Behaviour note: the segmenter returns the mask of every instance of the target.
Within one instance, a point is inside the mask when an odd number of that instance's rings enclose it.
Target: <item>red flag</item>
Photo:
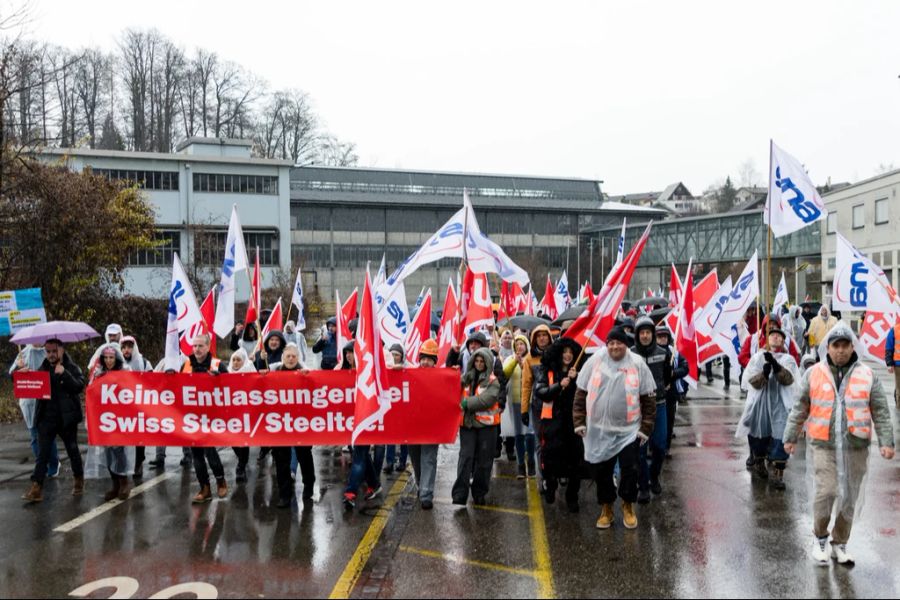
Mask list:
[[[526,313],[528,302],[528,298],[519,284],[514,282],[511,286],[511,296],[514,302],[513,314],[510,315],[510,317],[514,316],[519,313]]]
[[[564,337],[574,339],[586,350],[604,344],[609,331],[613,328],[616,315],[619,311],[634,272],[650,234],[652,223],[649,223],[641,237],[622,262],[614,268],[603,287],[588,307],[565,333]]]
[[[205,329],[204,333],[210,334],[210,353],[216,357],[216,335],[213,331],[213,326],[215,318],[215,304],[214,293],[215,287],[209,293],[201,305],[200,310],[205,325]]]
[[[249,326],[249,324],[257,322],[259,318],[260,310],[261,279],[258,247],[257,249],[254,267],[251,278],[251,283],[250,298],[247,311],[245,318],[245,324]]]
[[[283,330],[283,317],[281,303],[282,299],[280,296],[268,319],[262,331],[260,338],[263,341],[271,331],[277,330],[279,331]]]
[[[682,290],[681,282],[674,264],[672,264],[671,269],[669,292],[669,305],[672,307],[676,307],[681,304]]]
[[[460,340],[470,335],[475,331],[484,328],[493,323],[493,313],[488,281],[486,274],[474,274],[473,283],[463,331],[464,336],[460,336]]]
[[[548,273],[545,294],[539,305],[542,311],[552,320],[558,318],[558,313],[555,300],[555,287],[551,281],[549,274]]]
[[[461,341],[465,339],[465,334],[464,329],[467,318],[468,311],[472,295],[472,291],[475,279],[475,274],[467,268],[463,278],[459,292],[458,303],[459,320],[457,324],[457,330],[455,334],[456,340]]]
[[[407,363],[415,365],[418,364],[419,350],[422,344],[431,337],[431,327],[432,297],[431,290],[429,289],[407,333],[404,343]]]
[[[719,284],[717,274],[717,270],[715,268],[709,273],[695,286],[693,291],[694,309],[697,313],[710,301],[719,289]]]
[[[590,305],[593,301],[595,296],[593,292],[591,287],[590,282],[586,282],[584,292],[584,297],[587,301],[587,304]]]
[[[459,313],[458,306],[459,304],[453,284],[449,282],[447,291],[438,338],[439,343],[438,366],[444,365],[451,349],[453,345],[458,345],[457,336]]]
[[[336,333],[338,358],[342,356],[343,348],[353,337],[349,325],[350,321],[356,317],[358,291],[357,287],[344,304],[340,303],[339,295],[337,290],[335,290],[336,306],[340,306],[340,309],[336,311]],[[342,364],[342,360],[338,360],[334,370],[339,370]]]
[[[352,435],[351,444],[355,444],[359,435],[380,422],[391,407],[391,399],[382,392],[387,386],[387,369],[379,331],[375,319],[375,309],[369,274],[367,272],[362,298],[354,350],[356,366],[355,404],[354,430]]]
[[[696,388],[699,377],[699,363],[697,341],[694,325],[694,308],[693,277],[689,271],[679,314],[678,330],[676,335],[675,346],[679,354],[685,358],[689,367],[689,375],[685,378],[692,387]]]
[[[510,318],[516,315],[519,301],[515,291],[515,284],[511,284],[504,280],[502,282],[500,303],[498,313],[498,323],[501,323]]]

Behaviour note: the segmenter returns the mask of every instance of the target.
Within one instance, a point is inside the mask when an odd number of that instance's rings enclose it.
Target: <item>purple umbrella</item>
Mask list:
[[[9,340],[13,343],[23,345],[27,344],[42,345],[49,339],[58,339],[65,343],[78,342],[94,338],[101,337],[93,328],[83,322],[57,321],[42,323],[24,328],[17,333]]]

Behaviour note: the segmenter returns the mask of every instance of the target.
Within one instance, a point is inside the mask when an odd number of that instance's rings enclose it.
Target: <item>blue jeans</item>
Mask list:
[[[535,448],[536,444],[535,439],[535,434],[529,434],[515,435],[515,445],[518,465],[523,465],[527,462],[531,464],[535,464]]]
[[[370,453],[370,446],[353,446],[353,451],[351,468],[345,493],[351,493],[355,496],[364,480],[368,487],[376,489],[380,486],[380,478],[378,475]]]
[[[395,464],[396,454],[396,445],[388,445],[386,452],[386,462],[389,466]],[[400,453],[399,462],[401,467],[405,468],[407,463],[408,455],[408,445],[400,445]]]
[[[60,468],[60,464],[58,456],[58,449],[56,443],[54,442],[51,448],[50,459],[48,465],[47,475],[52,476],[56,476],[58,473]],[[39,453],[38,434],[38,430],[36,426],[30,429],[30,445],[36,460]]]
[[[373,447],[374,456],[373,459],[373,465],[377,474],[381,472],[385,462],[386,449],[386,445],[377,445]]]
[[[782,440],[772,437],[758,438],[748,435],[748,440],[752,456],[757,459],[766,458],[777,468],[784,469],[789,457],[783,446]]]
[[[667,441],[668,433],[667,410],[665,402],[656,404],[656,418],[653,431],[647,443],[640,447],[639,456],[639,490],[648,490],[652,480],[657,480],[660,476],[668,445]],[[648,462],[648,448],[650,452],[650,457]]]

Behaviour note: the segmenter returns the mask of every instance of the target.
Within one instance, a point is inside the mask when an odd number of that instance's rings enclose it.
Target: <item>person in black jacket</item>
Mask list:
[[[327,320],[319,338],[313,346],[312,351],[315,355],[321,352],[322,356],[320,365],[322,370],[331,370],[335,368],[338,363],[337,332],[337,325],[336,318],[332,317]]]
[[[662,491],[659,479],[667,447],[666,438],[667,430],[666,397],[667,389],[673,384],[672,367],[672,355],[669,349],[661,347],[656,343],[656,327],[652,319],[642,315],[635,324],[635,345],[633,350],[643,358],[654,377],[656,385],[656,417],[654,429],[648,444],[642,445],[640,449],[640,468],[638,504],[647,504],[651,498],[651,492],[659,495]],[[648,465],[648,446],[650,456]]]
[[[684,379],[689,373],[689,366],[686,359],[675,351],[672,346],[673,342],[672,334],[667,326],[658,326],[656,330],[657,343],[660,347],[668,348],[673,355],[672,376],[673,381],[666,390],[667,445],[667,456],[671,456],[669,452],[673,436],[676,410],[679,402],[687,389],[687,385]],[[726,373],[728,368],[726,364]]]
[[[229,346],[231,351],[235,352],[241,347],[240,344],[244,327],[243,321],[239,320],[235,324],[232,334],[230,336],[230,341]]]
[[[84,378],[82,372],[66,353],[62,342],[57,339],[46,340],[44,345],[46,358],[38,370],[50,372],[51,398],[37,402],[34,422],[38,432],[38,456],[32,476],[32,487],[22,498],[30,502],[40,502],[43,498],[42,490],[52,450],[56,443],[56,436],[61,438],[69,457],[74,479],[72,495],[79,496],[84,493],[84,472],[82,459],[77,442],[77,429],[83,418],[80,396],[85,386]]]
[[[280,330],[273,330],[266,335],[263,345],[254,357],[254,365],[258,372],[264,373],[269,371],[270,367],[282,361],[282,354],[287,342],[285,337]]]
[[[539,377],[534,386],[534,404],[540,406],[541,426],[540,439],[544,497],[548,504],[553,504],[560,479],[568,478],[565,496],[569,512],[579,512],[578,500],[580,488],[584,448],[582,438],[574,432],[573,407],[578,372],[575,362],[581,354],[581,346],[570,338],[559,338],[542,356]]]

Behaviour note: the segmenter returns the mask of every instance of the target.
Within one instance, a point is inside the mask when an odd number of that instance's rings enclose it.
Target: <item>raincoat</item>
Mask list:
[[[531,422],[526,428],[522,423],[520,415],[526,411],[522,403],[522,399],[526,385],[531,388],[531,369],[529,368],[523,371],[515,355],[511,355],[504,360],[503,367],[503,373],[507,380],[507,404],[501,419],[501,437],[510,437],[520,434],[535,434]],[[514,349],[518,342],[524,343],[529,354],[530,352],[530,345],[527,337],[522,334],[515,336],[513,343]]]
[[[795,382],[799,380],[798,365],[790,355],[782,352],[770,352],[782,368],[777,375],[773,373],[767,378],[764,372],[767,351],[760,351],[755,354],[746,367],[741,382],[741,388],[748,392],[743,414],[738,423],[735,437],[774,438],[782,441],[788,414],[794,404]]]
[[[288,320],[284,327],[284,336],[287,343],[292,343],[296,344],[299,350],[300,358],[300,362],[304,364],[308,364],[309,350],[307,342],[302,332],[297,330],[296,323],[292,320]]]
[[[104,478],[112,474],[120,476],[126,476],[134,473],[135,459],[135,447],[114,446],[106,447],[89,445],[86,453],[84,471],[84,477],[90,479]],[[102,357],[103,351],[110,347],[116,351],[116,363],[112,371],[129,370],[124,363],[124,358],[118,343],[106,343],[98,349],[98,355]],[[108,372],[101,360],[95,369],[92,379],[102,378]]]
[[[121,343],[130,342],[134,345],[131,358],[130,360],[124,358],[124,354],[123,353],[124,366],[129,370],[136,372],[144,372],[153,370],[152,364],[142,356],[135,338],[131,336],[127,336],[122,338],[121,339]]]
[[[818,315],[811,321],[808,329],[809,339],[809,344],[811,348],[815,348],[825,340],[828,333],[837,325],[838,321],[831,313],[827,306],[822,306]]]
[[[122,327],[118,324],[112,323],[107,326],[104,334],[105,344],[100,346],[93,354],[88,364],[88,375],[91,380],[95,371],[99,363],[99,357],[105,345],[111,343],[110,339],[112,335],[118,335],[121,341],[123,333]]]
[[[18,362],[21,358],[24,364],[24,369],[34,371],[39,369],[46,357],[46,353],[43,348],[34,346],[30,344],[24,347],[19,353],[9,370],[10,375],[18,370]],[[36,399],[19,399],[19,405],[23,418],[28,429],[32,429],[35,423]]]
[[[616,456],[627,446],[637,440],[639,432],[648,440],[654,428],[656,409],[655,395],[656,383],[644,360],[637,354],[629,350],[619,362],[610,358],[607,348],[602,348],[587,361],[578,376],[576,394],[573,409],[573,417],[576,434],[581,428],[585,430],[584,444],[586,461],[595,464],[604,462]]]
[[[241,348],[232,354],[231,359],[233,360],[236,356],[243,358],[243,363],[241,368],[237,370],[233,370],[231,360],[229,360],[228,367],[228,373],[256,373],[257,371],[252,361],[250,361],[245,350]]]

